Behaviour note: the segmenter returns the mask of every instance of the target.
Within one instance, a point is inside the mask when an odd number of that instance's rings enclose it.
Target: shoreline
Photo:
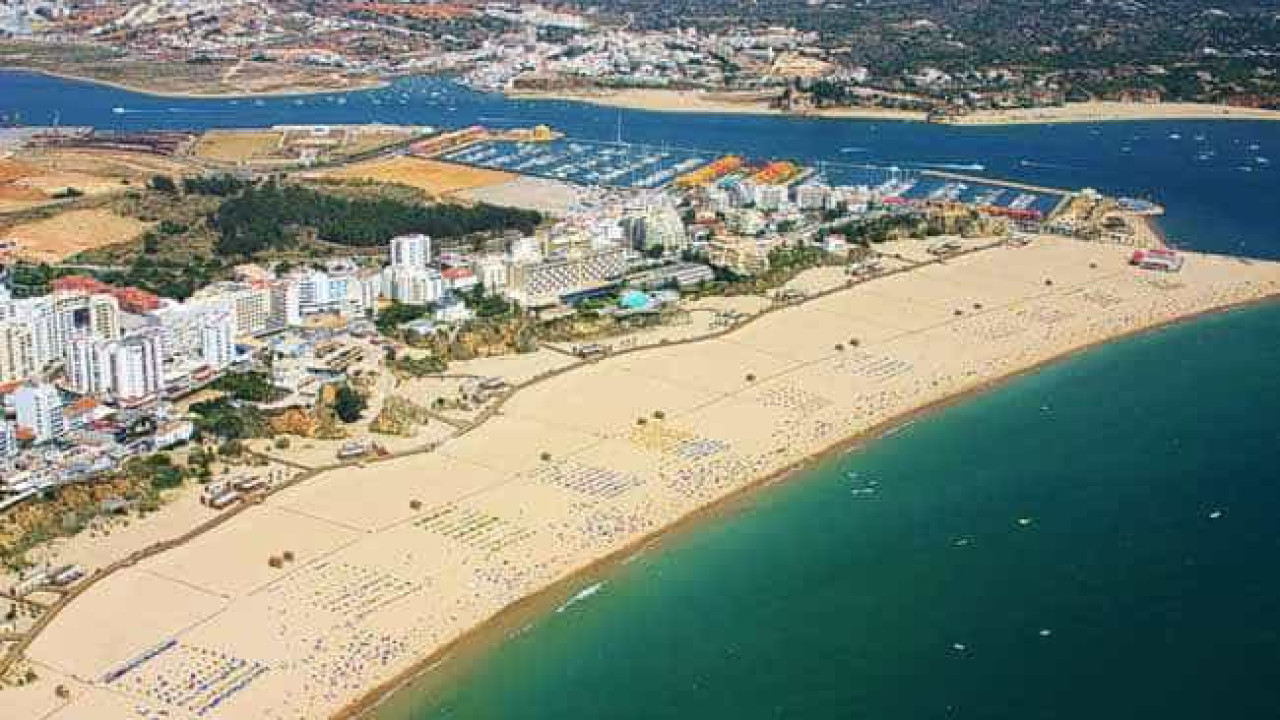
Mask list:
[[[756,94],[744,95],[740,100],[722,96],[729,94],[695,90],[635,88],[631,89],[588,91],[515,91],[504,93],[505,98],[516,100],[576,102],[605,107],[677,114],[726,114],[828,119],[888,120],[965,127],[982,127],[1177,120],[1237,120],[1280,121],[1280,111],[1215,104],[1185,103],[1133,103],[1105,101],[1067,104],[1063,106],[1022,109],[980,111],[967,115],[930,120],[925,112],[872,107],[849,107],[821,108],[806,112],[792,112],[769,106]]]
[[[696,507],[672,522],[562,576],[550,584],[506,606],[388,680],[369,690],[365,695],[329,716],[333,720],[375,720],[377,711],[400,692],[409,692],[428,674],[452,660],[456,652],[474,660],[499,648],[509,635],[510,630],[542,616],[580,588],[583,583],[617,570],[630,558],[694,531],[704,522],[724,518],[766,488],[796,480],[801,472],[886,438],[918,420],[929,417],[1057,365],[1112,344],[1219,315],[1280,303],[1280,292],[1207,309],[1130,330],[1058,354],[1000,376],[983,381],[973,387],[904,412],[754,480],[702,506]]]
[[[303,711],[314,717],[362,718],[459,651],[486,650],[520,619],[543,614],[549,603],[580,589],[580,582],[701,521],[741,507],[737,500],[837,454],[878,439],[921,417],[1088,349],[1175,323],[1276,299],[1280,294],[1278,264],[1202,254],[1181,282],[1123,268],[1124,249],[1076,241],[1033,243],[1030,250],[999,245],[818,292],[812,298],[815,324],[803,330],[784,319],[805,304],[782,306],[740,325],[736,341],[721,342],[724,334],[622,353],[616,358],[555,370],[511,395],[496,423],[457,436],[443,451],[378,467],[384,493],[352,506],[364,469],[316,466],[267,500],[179,549],[170,542],[131,559],[142,569],[89,584],[99,589],[69,607],[26,645],[24,657],[72,685],[77,711],[101,713],[118,695],[93,679],[128,658],[118,650],[93,650],[92,639],[102,635],[103,648],[145,647],[176,638],[199,647],[205,642],[271,664],[282,672],[237,700],[238,711]],[[286,623],[303,643],[296,655],[260,634],[285,610],[271,601],[323,566],[424,575],[432,585],[430,605],[413,606],[419,617],[382,613],[343,630],[315,608]],[[438,507],[460,506],[543,534],[500,556],[435,533],[421,537],[422,504],[406,512],[402,504],[416,498]],[[656,407],[673,416],[674,442],[718,443],[709,459],[682,459],[674,447],[630,435],[636,419]],[[400,645],[381,670],[341,651],[310,651],[312,632],[327,645],[373,631]],[[160,614],[136,625],[103,627],[94,620],[140,592],[150,593]],[[282,545],[329,558],[278,578],[259,566],[260,555]],[[609,484],[604,495],[576,487],[576,467]],[[527,459],[546,449],[563,459],[548,467]],[[356,662],[360,672],[330,677],[336,662]],[[280,692],[285,681],[302,684],[303,696]],[[838,401],[822,397],[843,387],[854,394]],[[842,345],[851,334],[856,352],[841,356]],[[725,375],[728,367],[745,374],[746,385]],[[434,472],[450,478],[445,487],[429,481]],[[1001,335],[1018,316],[1024,329]],[[566,411],[580,418],[574,425],[558,421]],[[994,272],[1005,278],[994,285],[984,279]]]
[[[930,120],[926,112],[874,107],[835,107],[796,112],[771,107],[756,92],[735,100],[730,92],[721,93],[698,90],[633,88],[629,89],[576,92],[572,91],[513,91],[493,93],[513,101],[553,101],[579,103],[601,107],[675,114],[716,114],[807,119],[900,121],[971,128],[1040,125],[1187,120],[1229,120],[1280,121],[1280,110],[1197,103],[1133,103],[1102,101],[1070,104],[1054,107],[980,111],[967,115]],[[0,67],[0,72],[29,73],[70,81],[87,83],[157,98],[200,100],[228,100],[301,97],[371,91],[390,87],[395,78],[373,77],[357,85],[331,88],[302,87],[253,92],[185,92],[157,90],[133,84],[26,65]]]
[[[1040,124],[1065,124],[1165,120],[1235,120],[1280,121],[1280,110],[1275,110],[1215,104],[1180,102],[1152,103],[1097,101],[1096,102],[1072,103],[1057,107],[980,111],[972,114],[941,120],[939,124],[974,127]]]
[[[733,93],[719,93],[696,90],[678,90],[640,88],[592,92],[572,92],[514,91],[502,93],[508,100],[551,101],[582,103],[601,107],[681,114],[715,114],[772,116],[798,118],[885,120],[925,122],[928,115],[924,112],[897,110],[884,108],[833,108],[819,109],[809,112],[792,112],[769,106],[757,92],[736,100],[725,96]]]
[[[202,100],[273,98],[298,97],[368,91],[389,87],[391,82],[383,78],[373,79],[369,83],[354,87],[281,89],[261,92],[229,92],[207,93],[160,91],[120,82],[29,66],[13,65],[0,70],[17,73],[28,73],[65,80],[92,84],[147,96],[159,98]]]

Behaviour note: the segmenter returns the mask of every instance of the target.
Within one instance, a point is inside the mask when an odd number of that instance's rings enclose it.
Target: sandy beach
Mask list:
[[[1221,105],[1190,103],[1132,103],[1100,102],[1071,103],[1058,107],[977,112],[943,121],[954,125],[1000,125],[1103,122],[1116,121],[1201,119],[1280,120],[1280,110],[1272,110]]]
[[[786,111],[770,106],[767,98],[755,93],[740,94],[685,90],[651,89],[624,89],[583,92],[542,92],[510,93],[509,98],[522,99],[575,101],[610,107],[677,113],[710,113],[858,119],[899,120],[925,122],[929,117],[923,112],[870,107],[826,108],[801,113]],[[1213,119],[1280,120],[1280,110],[1276,110],[1194,103],[1147,103],[1098,101],[1039,108],[980,111],[965,115],[931,121],[950,125],[977,126],[1104,122],[1173,119]]]
[[[1127,248],[1045,237],[1023,247],[999,245],[843,287],[828,271],[797,280],[796,287],[816,292],[810,301],[761,313],[716,336],[654,344],[583,365],[547,364],[557,372],[531,381],[544,364],[517,363],[524,382],[484,424],[446,439],[432,452],[321,472],[242,511],[210,532],[108,575],[73,600],[28,647],[27,659],[40,681],[0,692],[6,718],[319,718],[359,714],[384,692],[433,663],[490,619],[607,558],[616,557],[688,517],[904,418],[1092,345],[1180,319],[1280,294],[1280,264],[1188,253],[1184,271],[1169,275],[1130,268]],[[916,243],[883,248],[909,258],[927,258]],[[502,358],[489,358],[484,371],[502,375]],[[266,561],[288,551],[293,560],[276,569]]]
[[[816,110],[802,114],[771,107],[768,98],[756,93],[739,93],[637,88],[629,89],[583,92],[523,92],[507,93],[511,99],[572,101],[609,107],[677,113],[737,114],[752,115],[791,115],[799,117],[817,117],[924,121],[926,113],[878,108],[835,108]]]

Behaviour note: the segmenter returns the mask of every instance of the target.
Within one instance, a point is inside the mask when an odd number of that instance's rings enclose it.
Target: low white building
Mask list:
[[[759,184],[754,187],[754,203],[759,210],[770,211],[780,210],[788,200],[788,192],[786,186],[770,184]]]
[[[343,317],[354,317],[367,316],[374,310],[380,290],[381,281],[377,270],[363,270],[348,261],[335,261],[323,270],[313,268],[289,277],[283,280],[296,286],[298,299],[297,320],[287,319],[285,324],[298,325],[304,317],[319,314],[337,314]]]
[[[479,281],[489,293],[501,294],[508,285],[510,262],[507,256],[500,254],[488,254],[475,257],[472,262],[472,269]]]
[[[157,450],[167,448],[190,440],[195,430],[194,424],[189,421],[171,421],[158,426],[154,435],[154,443]]]
[[[825,209],[830,190],[827,186],[816,184],[807,184],[796,187],[795,194],[796,204],[801,210],[810,211]]]

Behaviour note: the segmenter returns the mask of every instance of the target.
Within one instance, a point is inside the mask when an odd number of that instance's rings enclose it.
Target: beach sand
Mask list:
[[[687,517],[899,419],[1093,344],[1189,316],[1280,294],[1280,264],[1189,253],[1182,273],[1167,275],[1130,268],[1127,248],[1040,237],[1027,247],[997,246],[824,294],[808,302],[760,314],[717,337],[624,353],[566,371],[520,389],[483,425],[446,441],[433,452],[321,473],[235,516],[219,528],[93,584],[65,608],[27,650],[28,659],[51,678],[17,691],[0,691],[6,718],[112,718],[203,717],[315,718],[353,715],[448,651],[451,645],[506,609],[606,558],[619,556]],[[290,548],[297,557],[277,570],[267,558]],[[71,689],[67,701],[52,702],[55,682]],[[815,274],[807,288],[829,288],[833,279]],[[145,655],[112,681],[106,675]]]
[[[880,120],[927,121],[926,112],[872,107],[824,108],[801,112],[788,111],[770,106],[769,98],[758,93],[742,93],[663,89],[623,89],[575,92],[510,92],[509,97],[521,99],[575,101],[610,107],[678,113],[716,113]],[[980,111],[934,121],[946,124],[970,126],[1072,123],[1173,119],[1225,119],[1280,120],[1280,110],[1274,110],[1199,103],[1153,103],[1094,101],[1039,108]]]
[[[695,90],[651,89],[632,88],[628,89],[575,92],[514,92],[507,95],[514,99],[576,101],[608,107],[678,113],[701,113],[767,115],[802,115],[770,106],[770,98],[757,93],[716,92]],[[813,117],[849,118],[924,121],[926,113],[885,108],[866,107],[862,108],[834,108],[815,110],[802,114]]]
[[[1221,119],[1280,120],[1280,111],[1222,105],[1191,103],[1149,103],[1096,101],[1098,102],[1071,103],[1058,107],[988,111],[982,111],[948,120],[951,125],[1000,125],[1023,124],[1075,123],[1164,119]]]

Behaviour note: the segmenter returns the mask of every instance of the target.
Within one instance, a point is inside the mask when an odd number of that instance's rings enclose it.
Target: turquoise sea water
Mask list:
[[[461,671],[453,681],[427,693],[404,691],[378,713],[379,720],[454,718],[1029,718],[1270,718],[1280,713],[1280,529],[1280,305],[1212,317],[1104,347],[922,420],[870,446],[753,497],[743,509],[692,531],[582,586],[599,589],[546,616]],[[875,481],[874,496],[850,492]]]
[[[751,498],[739,510],[679,536],[582,587],[600,587],[463,666],[455,659],[433,674],[449,677],[440,687],[398,694],[380,713],[384,720],[452,718],[1273,718],[1280,712],[1280,402],[1280,304],[1199,320],[1099,349],[913,424],[892,436]],[[432,79],[406,79],[387,90],[336,96],[250,100],[177,100],[0,70],[0,115],[20,112],[23,120],[128,129],[383,121],[441,125],[550,123],[576,137],[610,140],[622,115],[628,140],[796,158],[906,166],[982,164],[988,174],[1064,187],[1093,186],[1112,193],[1150,194],[1171,208],[1164,226],[1180,244],[1209,251],[1280,258],[1274,199],[1279,196],[1280,123],[1179,121],[999,128],[952,128],[906,123],[622,112],[567,103],[513,102]],[[875,494],[852,494],[875,481]]]

